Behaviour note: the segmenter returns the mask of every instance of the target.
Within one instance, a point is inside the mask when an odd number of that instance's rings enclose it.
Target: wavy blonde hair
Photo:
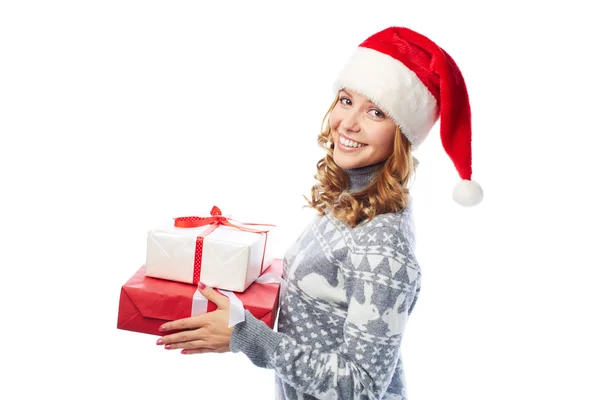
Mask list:
[[[325,150],[326,156],[317,162],[317,172],[314,176],[318,181],[311,189],[311,200],[303,196],[309,204],[304,206],[316,209],[320,215],[324,215],[327,209],[331,209],[334,216],[348,225],[354,227],[366,219],[371,220],[377,215],[392,212],[398,212],[407,207],[409,200],[409,184],[416,170],[419,161],[412,156],[410,143],[397,125],[393,146],[393,152],[377,170],[375,179],[365,188],[357,192],[352,193],[348,191],[349,181],[347,175],[333,160],[333,150],[334,146],[329,118],[331,113],[338,101],[337,96],[323,119],[321,131],[318,137],[318,145]]]

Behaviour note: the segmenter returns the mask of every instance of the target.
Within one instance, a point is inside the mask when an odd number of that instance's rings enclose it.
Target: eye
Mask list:
[[[348,105],[347,106],[353,105],[352,104],[351,100],[345,97],[341,97],[338,101],[344,105]]]
[[[372,109],[368,112],[372,114],[371,115],[377,118],[385,118],[385,114],[381,111],[377,109]]]

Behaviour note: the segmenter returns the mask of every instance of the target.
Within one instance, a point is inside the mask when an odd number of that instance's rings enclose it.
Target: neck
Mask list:
[[[383,161],[379,163],[357,168],[349,169],[341,169],[345,172],[349,179],[349,186],[348,190],[351,192],[357,192],[364,189],[370,184],[374,174],[377,170],[383,163]]]

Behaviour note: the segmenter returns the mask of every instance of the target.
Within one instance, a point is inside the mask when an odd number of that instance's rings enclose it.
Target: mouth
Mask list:
[[[356,141],[350,139],[338,132],[338,141],[342,147],[344,147],[348,149],[355,149],[364,147],[369,145],[360,142],[356,142]]]

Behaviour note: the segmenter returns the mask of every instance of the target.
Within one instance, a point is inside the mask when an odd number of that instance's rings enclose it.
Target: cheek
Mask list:
[[[391,129],[383,129],[375,131],[373,137],[371,144],[377,146],[378,150],[382,152],[392,152],[393,148],[395,132],[395,126]]]
[[[341,119],[339,113],[335,111],[335,108],[331,113],[329,119],[329,123],[331,127],[333,130],[337,130],[341,122]]]

